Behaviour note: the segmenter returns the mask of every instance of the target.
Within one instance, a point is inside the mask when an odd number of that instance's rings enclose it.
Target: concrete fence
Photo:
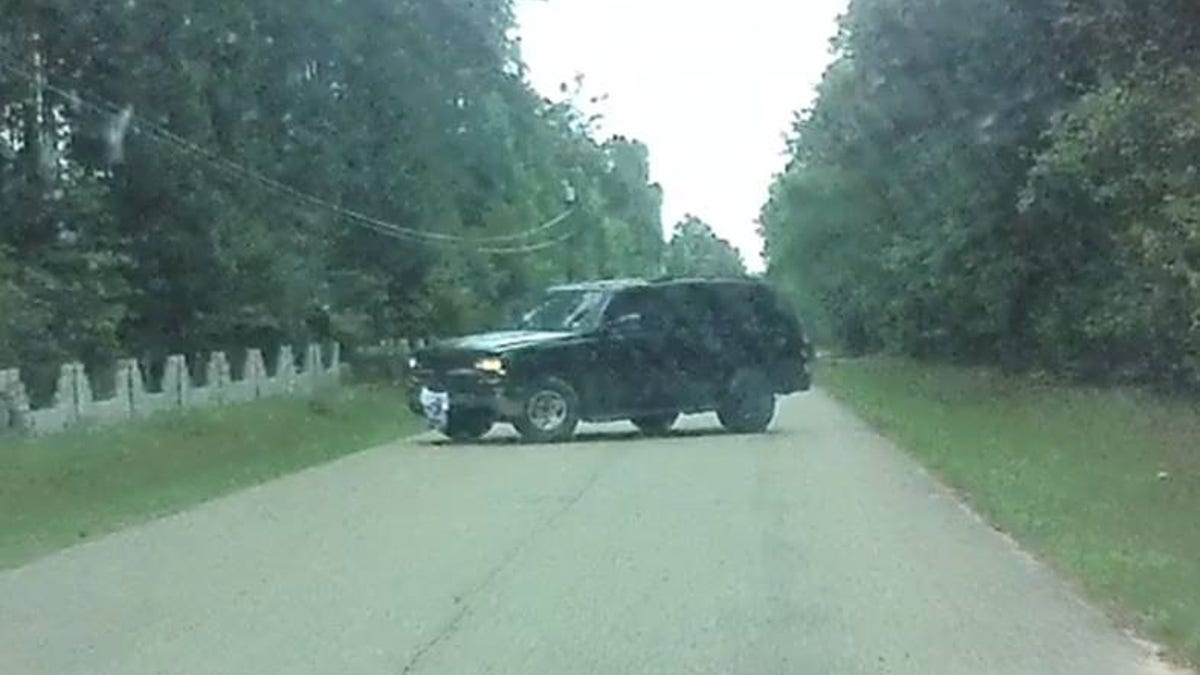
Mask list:
[[[356,374],[371,379],[381,379],[397,383],[404,382],[408,374],[407,361],[412,354],[434,341],[430,338],[389,338],[369,346],[359,347],[355,352],[354,366]]]
[[[389,353],[408,355],[426,347],[436,341],[434,338],[395,338],[382,340],[374,349]]]
[[[52,401],[48,407],[32,409],[19,369],[0,370],[0,433],[49,434],[77,427],[119,423],[140,418],[162,411],[237,403],[269,397],[310,393],[320,387],[338,383],[342,373],[340,345],[332,344],[327,361],[320,345],[308,345],[303,354],[302,367],[297,367],[296,353],[290,345],[279,348],[273,373],[269,374],[261,350],[247,350],[240,379],[233,379],[229,362],[224,352],[212,352],[205,364],[203,387],[193,383],[187,358],[177,355],[166,358],[158,391],[152,390],[141,364],[135,359],[120,360],[116,365],[113,397],[95,401],[91,379],[81,363],[69,363],[61,366]]]

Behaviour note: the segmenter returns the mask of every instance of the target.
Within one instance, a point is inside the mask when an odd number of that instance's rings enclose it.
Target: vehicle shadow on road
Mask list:
[[[644,441],[661,441],[668,442],[692,439],[723,436],[731,439],[744,437],[717,427],[711,428],[691,428],[672,430],[670,433],[650,436],[635,430],[626,430],[585,431],[579,433],[570,441],[537,444],[525,442],[517,435],[510,433],[495,434],[476,441],[466,442],[458,442],[442,438],[429,439],[421,444],[436,447],[498,447],[528,445],[562,445]],[[758,437],[783,435],[787,433],[782,430],[771,430],[763,434],[751,435]]]

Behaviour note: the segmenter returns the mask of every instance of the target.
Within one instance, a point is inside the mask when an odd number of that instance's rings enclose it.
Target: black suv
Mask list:
[[[739,433],[764,432],[775,415],[775,396],[809,389],[811,348],[797,320],[765,284],[746,280],[680,280],[649,282],[632,280],[591,282],[553,288],[515,319],[508,330],[442,341],[416,353],[410,362],[412,393],[410,407],[451,438],[465,441],[483,436],[498,422],[511,422],[526,440],[547,441],[570,439],[580,421],[630,420],[646,434],[667,433],[680,414],[716,411],[724,427]]]

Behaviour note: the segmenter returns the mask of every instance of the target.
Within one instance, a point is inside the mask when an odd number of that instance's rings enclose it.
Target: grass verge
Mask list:
[[[924,365],[902,360],[870,359],[835,362],[822,367],[820,382],[963,494],[977,511],[1059,569],[1074,577],[1091,596],[1184,658],[1200,664],[1200,406],[1194,401],[1168,399],[1138,391],[1101,389],[1036,383],[983,370]]]
[[[137,423],[90,431],[75,431],[43,438],[0,441],[0,569],[15,567],[60,548],[166,514],[385,442],[419,429],[418,423],[407,411],[402,390],[390,387],[358,386],[324,391],[311,399],[270,399],[237,406],[165,414]]]

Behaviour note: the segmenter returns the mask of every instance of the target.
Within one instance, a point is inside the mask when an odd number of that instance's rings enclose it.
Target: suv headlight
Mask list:
[[[487,357],[475,361],[475,370],[489,374],[502,376],[506,374],[507,370],[507,366],[503,359],[498,357]]]

